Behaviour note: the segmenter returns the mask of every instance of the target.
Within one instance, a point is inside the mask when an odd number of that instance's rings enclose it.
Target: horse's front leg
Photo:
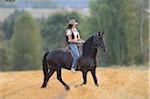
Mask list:
[[[83,72],[82,70],[83,82],[81,85],[81,86],[87,83],[87,71],[84,70]]]
[[[99,86],[97,80],[96,73],[96,69],[95,67],[92,71],[91,69],[91,72],[94,82],[96,86]]]
[[[66,90],[69,90],[70,89],[68,85],[62,80],[61,73],[61,69],[60,67],[57,71],[57,78],[64,86]]]

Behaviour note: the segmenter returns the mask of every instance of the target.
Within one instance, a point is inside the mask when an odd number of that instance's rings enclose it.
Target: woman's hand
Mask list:
[[[85,41],[81,39],[80,38],[79,43],[85,43]]]

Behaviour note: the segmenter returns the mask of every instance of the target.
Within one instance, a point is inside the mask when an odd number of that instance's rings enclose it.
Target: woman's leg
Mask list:
[[[79,52],[76,44],[70,44],[69,46],[71,50],[73,57],[72,67],[70,68],[76,69],[77,63],[77,61],[79,57]]]

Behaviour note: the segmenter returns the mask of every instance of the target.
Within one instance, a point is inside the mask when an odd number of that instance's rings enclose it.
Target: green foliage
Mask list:
[[[29,13],[25,12],[23,12],[23,14],[19,17],[17,17],[14,27],[14,33],[12,38],[13,50],[13,67],[14,65],[13,69],[16,70],[20,70],[35,69],[40,68],[42,55],[40,54],[42,53],[41,50],[42,49],[41,47],[42,41],[38,24],[37,24],[36,20],[31,17]]]
[[[7,55],[8,51],[5,43],[4,34],[1,30],[0,32],[0,70],[10,70],[11,68],[9,65],[8,59],[9,61],[8,57],[8,53]]]
[[[2,28],[4,32],[5,36],[6,39],[10,40],[12,36],[13,32],[13,27],[15,23],[17,17],[21,15],[23,12],[18,10],[15,10],[13,14],[12,12],[11,16],[10,14],[8,18],[7,17],[3,23],[3,27]]]
[[[41,67],[42,57],[42,49],[47,50],[52,50],[61,47],[65,47],[65,37],[64,33],[67,26],[68,21],[72,18],[77,19],[79,23],[78,28],[81,35],[85,40],[95,33],[101,31],[105,32],[105,40],[107,45],[108,51],[107,53],[100,53],[99,58],[100,65],[106,66],[111,65],[122,65],[143,64],[148,63],[149,47],[149,29],[148,25],[149,19],[149,15],[146,10],[148,7],[148,0],[117,0],[113,1],[109,0],[90,0],[90,16],[83,16],[76,12],[68,12],[66,11],[53,14],[46,18],[36,20],[31,17],[30,14],[24,11],[19,11],[17,10],[12,14],[2,23],[0,23],[0,70],[18,70],[37,69]],[[43,38],[44,44],[42,41]]]
[[[149,2],[147,1],[148,0],[142,1],[137,2],[131,1],[130,0],[125,4],[126,8],[124,11],[126,16],[127,16],[125,21],[126,23],[125,30],[127,34],[127,43],[128,51],[127,55],[128,55],[129,64],[143,64],[147,60],[149,60],[145,58],[145,54],[149,55],[148,54],[148,16],[146,15],[147,11],[146,13],[146,8],[145,8],[147,3]],[[130,13],[128,11],[129,9]],[[144,2],[146,1],[148,2]]]
[[[123,27],[124,25],[124,21],[122,20],[124,16],[122,16],[122,5],[120,1],[120,0],[113,1],[105,0],[98,0],[94,2],[91,2],[91,15],[90,19],[89,19],[91,23],[90,24],[91,30],[96,32],[99,31],[105,31],[105,35],[107,46],[109,51],[108,52],[105,56],[101,56],[100,59],[107,62],[108,63],[101,63],[104,64],[124,64],[126,58],[126,54],[125,52],[127,48],[126,45],[126,39],[125,32]]]
[[[143,53],[141,53],[141,44],[140,37],[141,39],[140,30],[140,21],[141,17],[139,14],[139,7],[138,3],[140,4],[144,2],[144,1],[123,0],[117,0],[113,1],[107,0],[96,0],[90,2],[90,11],[91,15],[88,19],[87,21],[89,25],[87,26],[87,30],[89,30],[92,34],[92,30],[94,32],[101,31],[99,30],[105,31],[105,36],[108,49],[108,52],[104,55],[99,55],[101,56],[100,59],[101,64],[105,64],[110,65],[114,64],[119,65],[140,64],[144,62],[143,57]],[[142,26],[144,28],[142,32],[146,31],[144,32],[142,36],[143,37],[143,36],[148,34],[147,28],[148,24],[144,23],[149,21],[146,18]],[[143,38],[143,43],[146,44],[147,42],[148,41],[144,41],[145,39]],[[145,49],[145,44],[144,46]]]

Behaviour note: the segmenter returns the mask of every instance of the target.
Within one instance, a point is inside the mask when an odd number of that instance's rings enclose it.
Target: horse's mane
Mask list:
[[[89,37],[83,45],[82,47],[83,49],[83,55],[88,55],[86,54],[91,53],[91,48],[93,45],[93,37],[95,36],[90,36],[92,37]]]
[[[93,37],[92,35],[91,37],[89,37],[83,45],[83,50],[87,45],[88,47],[89,43],[92,43]]]

